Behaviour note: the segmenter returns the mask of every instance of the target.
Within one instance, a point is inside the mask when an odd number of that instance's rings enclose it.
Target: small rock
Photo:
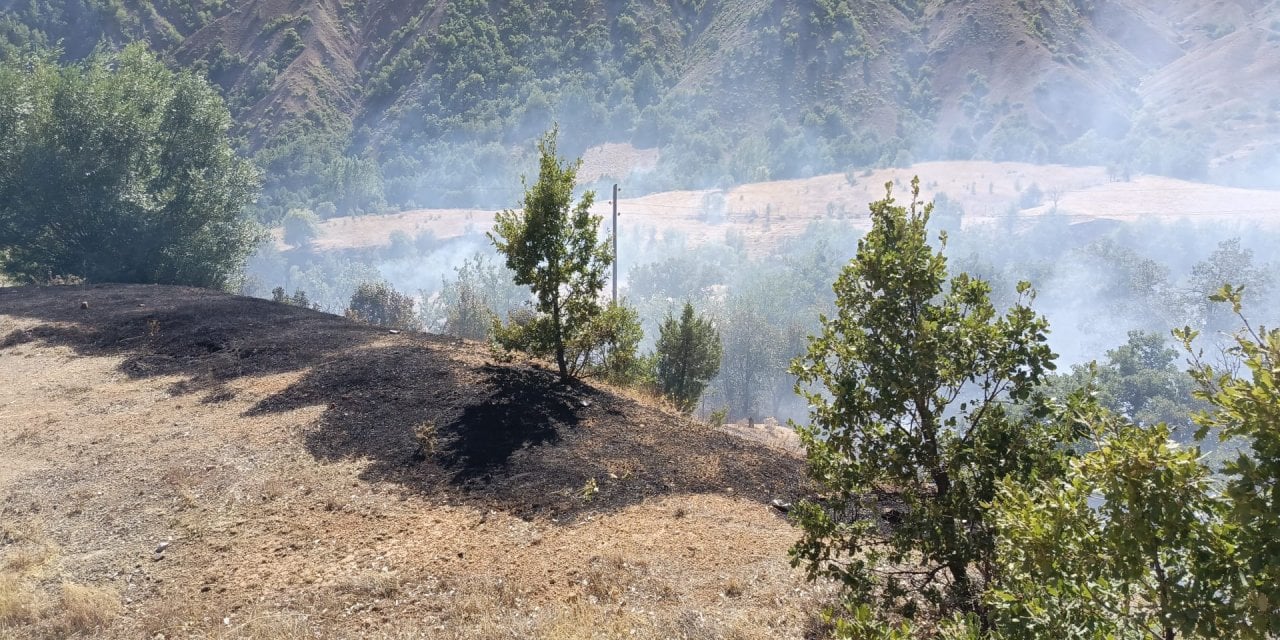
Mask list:
[[[391,329],[387,332],[394,335],[395,334],[399,334],[400,332],[400,330],[395,329]]]
[[[80,304],[80,309],[85,310],[89,309],[89,303],[86,301],[82,301]]]
[[[152,560],[153,562],[157,562],[164,559],[164,554],[158,552],[153,555]]]
[[[171,541],[163,541],[156,547],[155,552],[157,554],[161,554],[171,545]]]
[[[592,403],[588,400],[582,400],[580,404],[584,408],[590,407]]]
[[[785,502],[780,499],[774,499],[769,503],[772,507],[783,513],[788,513],[792,507],[791,503]]]

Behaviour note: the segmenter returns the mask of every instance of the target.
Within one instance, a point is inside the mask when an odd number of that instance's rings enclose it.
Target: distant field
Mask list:
[[[1132,221],[1159,217],[1169,219],[1246,221],[1270,226],[1280,224],[1280,191],[1242,189],[1155,176],[1137,176],[1126,182],[1109,181],[1105,168],[967,161],[921,163],[905,169],[884,169],[852,176],[832,174],[803,179],[747,184],[725,190],[695,190],[666,192],[619,200],[622,228],[652,228],[662,233],[673,231],[684,235],[692,244],[722,240],[730,229],[741,233],[750,248],[764,251],[783,238],[802,232],[813,220],[840,219],[855,227],[867,227],[867,203],[883,196],[885,182],[896,182],[895,193],[905,196],[911,176],[919,175],[926,200],[942,194],[964,207],[966,225],[989,223],[1002,218],[1016,205],[1023,216],[1043,215],[1055,208],[1073,222],[1101,218]],[[428,230],[442,239],[487,230],[492,224],[493,210],[423,209],[388,215],[334,218],[323,222],[317,244],[320,249],[335,250],[386,245],[396,230],[413,236]],[[1034,184],[1043,194],[1041,205],[1022,208],[1022,194]],[[609,194],[598,194],[595,213],[609,217]]]

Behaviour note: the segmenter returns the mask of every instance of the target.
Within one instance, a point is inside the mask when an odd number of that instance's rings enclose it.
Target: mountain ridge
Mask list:
[[[113,46],[140,37],[179,64],[204,71],[225,92],[246,148],[268,172],[265,219],[277,218],[287,207],[333,202],[339,214],[433,206],[493,206],[468,186],[512,179],[530,161],[531,139],[559,121],[564,151],[574,156],[603,143],[625,143],[662,152],[658,170],[633,182],[645,190],[715,186],[937,159],[978,159],[1123,165],[1162,175],[1259,186],[1280,185],[1272,165],[1280,166],[1280,102],[1264,80],[1280,76],[1280,10],[1275,2],[1232,0],[1207,8],[1202,2],[1134,0],[979,0],[951,2],[808,0],[785,4],[748,0],[546,1],[264,0],[205,0],[193,3],[74,0],[59,11],[49,0],[0,0],[0,32],[10,47],[77,36],[67,56],[84,56],[87,41]],[[1255,81],[1237,90],[1229,82],[1235,71]]]

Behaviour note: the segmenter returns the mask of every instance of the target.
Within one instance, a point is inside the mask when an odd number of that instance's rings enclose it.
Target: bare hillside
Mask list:
[[[692,244],[723,241],[727,232],[738,233],[751,250],[765,251],[805,231],[814,222],[828,220],[858,228],[869,227],[867,203],[885,197],[885,183],[892,183],[897,198],[908,197],[911,177],[920,176],[922,198],[932,200],[941,196],[963,208],[965,225],[996,224],[1012,215],[1025,221],[1054,212],[1073,224],[1103,219],[1136,222],[1154,220],[1169,222],[1276,225],[1280,218],[1280,190],[1235,188],[1150,175],[1137,176],[1126,182],[1109,179],[1105,168],[976,161],[923,162],[907,168],[890,168],[855,174],[829,174],[810,178],[744,184],[725,189],[672,191],[619,199],[624,233],[647,229],[683,235]],[[386,246],[397,231],[413,236],[427,231],[441,239],[482,232],[493,225],[494,210],[425,209],[386,215],[339,217],[323,221],[315,246],[323,251]],[[607,193],[598,199],[594,211],[608,220],[610,209]],[[1028,203],[1025,194],[1034,186],[1042,195]]]
[[[708,427],[663,410],[586,385],[565,386],[536,362],[494,363],[481,345],[424,335],[396,335],[316,312],[194,289],[138,286],[0,289],[0,637],[430,638],[802,637],[824,595],[788,567],[786,550],[796,534],[767,501],[793,499],[805,490],[800,458]]]

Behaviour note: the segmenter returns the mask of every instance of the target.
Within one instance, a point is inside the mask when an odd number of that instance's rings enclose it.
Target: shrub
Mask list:
[[[412,296],[398,292],[387,283],[376,283],[362,283],[353,294],[345,314],[348,318],[368,324],[402,330],[418,330],[422,325],[415,311],[415,302]]]

